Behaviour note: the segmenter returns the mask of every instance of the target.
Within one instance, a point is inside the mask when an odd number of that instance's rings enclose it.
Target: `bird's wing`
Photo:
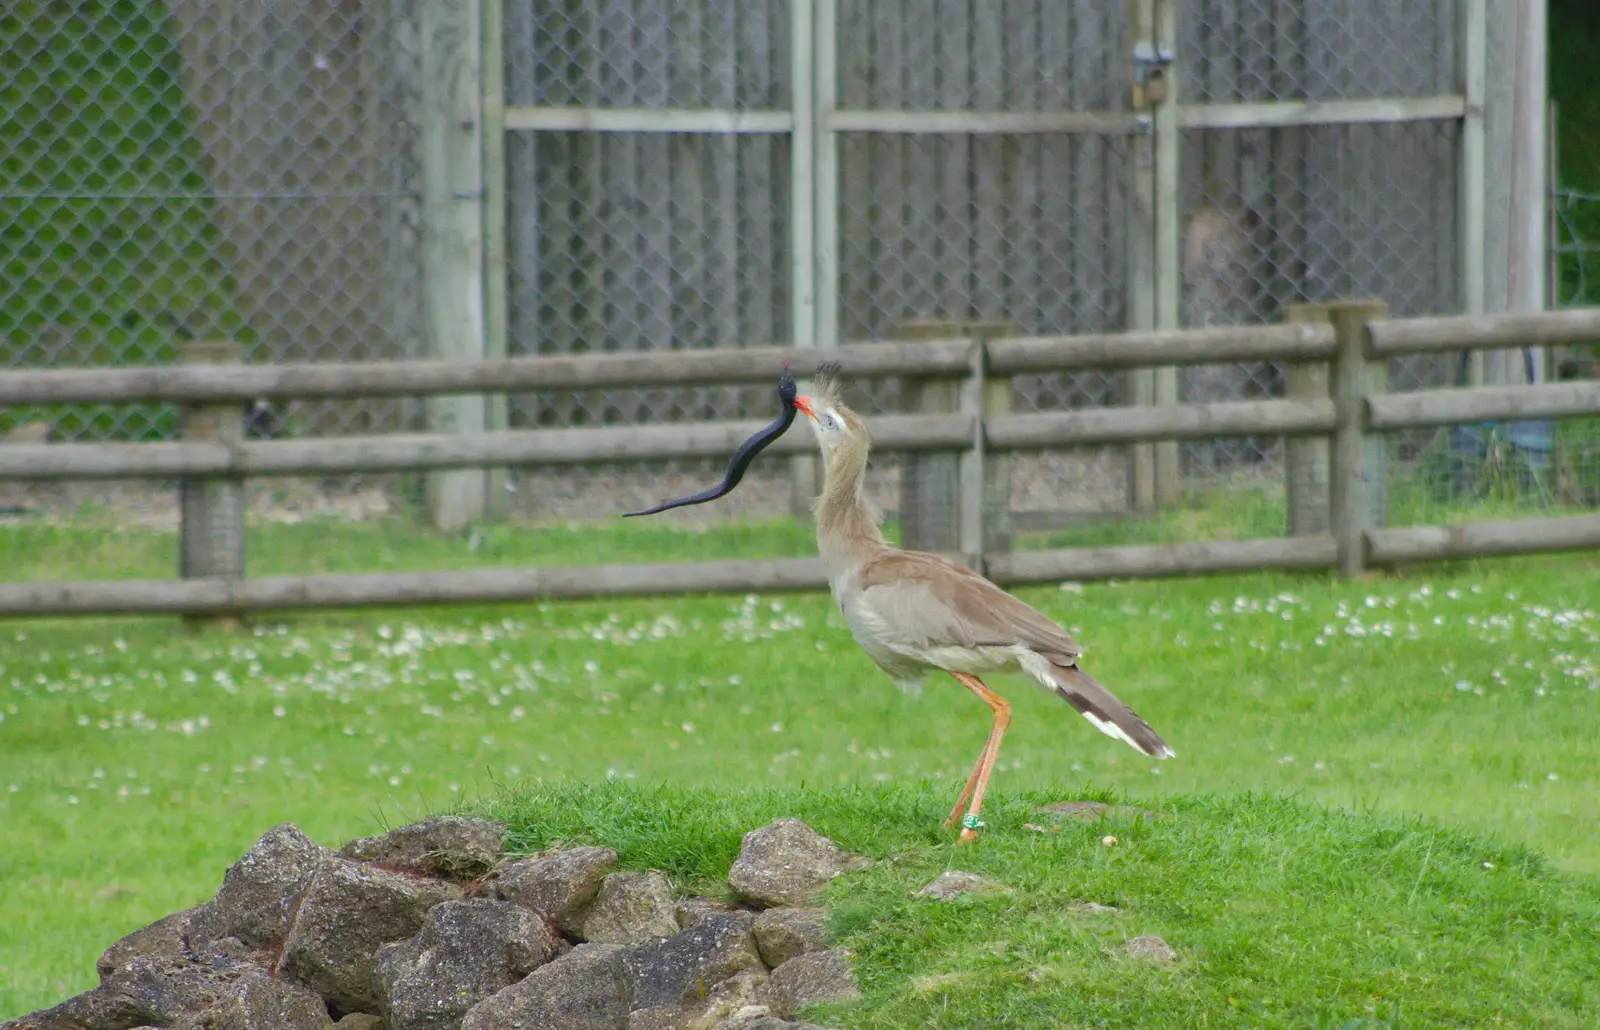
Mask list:
[[[1083,651],[1079,643],[1050,619],[974,572],[930,553],[886,549],[862,564],[854,578],[859,600],[886,639],[882,642],[896,649],[906,648],[918,651],[940,646],[978,647],[1023,645],[1060,664],[1070,664]]]

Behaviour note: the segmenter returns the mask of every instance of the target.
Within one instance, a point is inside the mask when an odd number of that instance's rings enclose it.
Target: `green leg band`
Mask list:
[[[976,830],[986,825],[974,814],[969,813],[963,818],[962,825],[965,829]]]

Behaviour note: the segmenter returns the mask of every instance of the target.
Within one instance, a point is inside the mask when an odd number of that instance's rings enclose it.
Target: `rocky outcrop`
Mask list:
[[[739,1030],[820,1030],[791,1020],[801,1005],[853,998],[860,993],[844,950],[826,950],[824,911],[802,906],[834,877],[867,864],[794,819],[749,832],[730,877],[730,891],[744,902],[704,896],[678,901],[662,872],[619,870],[615,851],[585,846],[508,861],[501,857],[504,825],[449,816],[351,842],[334,853],[289,824],[273,827],[228,870],[212,900],[150,924],[110,946],[97,961],[100,985],[57,1006],[0,1026],[0,1030]]]

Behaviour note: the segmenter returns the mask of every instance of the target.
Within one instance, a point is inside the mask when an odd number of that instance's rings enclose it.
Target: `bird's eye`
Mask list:
[[[833,430],[840,428],[840,422],[832,412],[824,413],[823,420],[823,425],[825,429]]]

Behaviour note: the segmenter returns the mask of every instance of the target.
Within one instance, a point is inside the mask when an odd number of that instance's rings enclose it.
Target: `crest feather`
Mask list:
[[[842,369],[837,361],[827,361],[817,367],[813,376],[811,391],[815,399],[824,406],[832,408],[838,406],[841,401],[842,385],[839,380]]]

